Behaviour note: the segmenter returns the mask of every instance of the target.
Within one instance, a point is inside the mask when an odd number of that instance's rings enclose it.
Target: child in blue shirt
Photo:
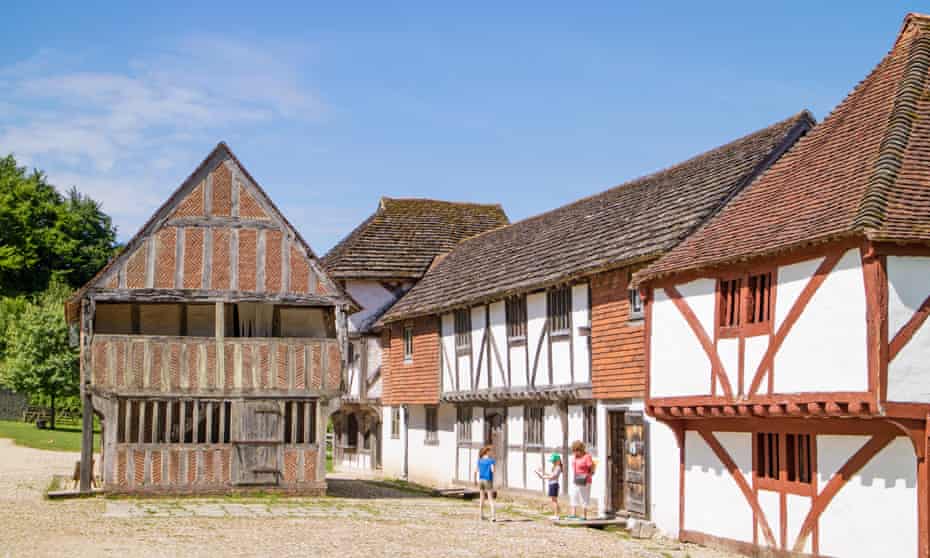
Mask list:
[[[485,498],[489,499],[492,523],[496,521],[493,482],[495,464],[494,453],[492,446],[486,446],[480,450],[475,475],[479,488],[479,521],[484,520],[484,502]]]

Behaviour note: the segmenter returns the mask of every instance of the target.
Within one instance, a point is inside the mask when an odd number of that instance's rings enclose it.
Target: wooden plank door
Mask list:
[[[608,417],[609,432],[608,441],[608,461],[609,465],[608,476],[609,490],[611,509],[615,511],[625,510],[624,489],[625,441],[625,431],[624,412],[609,412]]]
[[[238,463],[238,470],[236,484],[245,485],[277,485],[282,477],[282,459],[284,436],[282,403],[271,400],[259,400],[242,402],[240,437],[233,442]]]
[[[495,468],[496,485],[506,486],[506,474],[507,468],[506,464],[507,450],[506,439],[504,430],[504,426],[506,419],[504,411],[495,409],[485,409],[485,445],[490,445],[494,450],[496,463]]]
[[[648,505],[647,490],[647,455],[647,429],[642,412],[629,412],[623,414],[624,424],[624,439],[625,443],[624,456],[624,492],[623,497],[626,511],[646,518]]]

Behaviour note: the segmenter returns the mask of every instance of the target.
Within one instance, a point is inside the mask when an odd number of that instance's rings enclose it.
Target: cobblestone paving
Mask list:
[[[530,510],[508,505],[499,512],[500,523],[478,522],[476,503],[430,497],[369,482],[340,479],[330,480],[330,497],[313,499],[278,498],[270,496],[246,498],[99,498],[51,502],[42,498],[50,477],[71,471],[77,454],[24,449],[0,438],[0,556],[214,556],[391,557],[513,557],[569,554],[588,557],[671,558],[731,558],[727,554],[668,541],[634,541],[621,532],[555,527]]]

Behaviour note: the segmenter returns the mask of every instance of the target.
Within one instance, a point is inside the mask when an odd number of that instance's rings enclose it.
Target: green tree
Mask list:
[[[55,275],[60,275],[71,287],[79,287],[92,277],[114,253],[116,230],[110,218],[101,211],[99,203],[72,188],[64,197],[48,182],[43,172],[18,166],[14,157],[10,155],[0,159],[0,295],[30,294],[44,290]]]
[[[51,409],[51,428],[55,428],[56,401],[78,394],[79,388],[79,355],[78,350],[69,346],[68,328],[61,308],[72,290],[66,285],[55,279],[47,290],[35,296],[27,302],[24,309],[9,322],[7,330],[6,358],[2,368],[5,383],[17,391],[27,393],[34,398],[38,397],[48,401]]]

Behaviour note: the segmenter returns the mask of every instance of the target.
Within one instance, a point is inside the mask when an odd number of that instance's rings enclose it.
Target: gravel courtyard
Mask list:
[[[660,541],[633,541],[620,532],[554,527],[528,510],[509,507],[498,524],[477,523],[475,503],[427,497],[358,480],[331,479],[329,497],[317,499],[257,498],[170,499],[92,499],[48,501],[42,496],[52,476],[70,473],[78,454],[37,450],[15,446],[10,440],[0,439],[0,556],[276,556],[400,557],[427,556],[522,556],[559,555],[676,558],[725,558],[724,554],[689,545]]]

